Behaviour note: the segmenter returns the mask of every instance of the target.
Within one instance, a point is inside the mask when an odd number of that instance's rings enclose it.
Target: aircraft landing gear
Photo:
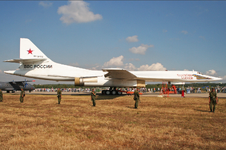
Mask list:
[[[102,90],[102,95],[122,95],[122,92],[117,90],[116,91],[116,87],[110,87],[110,89],[108,90]]]
[[[106,95],[110,95],[111,94],[110,90],[106,90],[105,93]]]
[[[115,90],[112,90],[111,93],[111,95],[117,95],[119,93]]]
[[[121,91],[117,91],[118,93],[118,95],[122,95],[122,92]]]
[[[111,91],[109,90],[102,90],[102,95],[111,95]]]
[[[102,90],[102,95],[105,95],[106,94],[106,90]]]

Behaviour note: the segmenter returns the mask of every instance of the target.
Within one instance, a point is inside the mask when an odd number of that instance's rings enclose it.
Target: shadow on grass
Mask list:
[[[127,96],[127,94],[117,95],[102,95],[101,93],[97,93],[96,100],[111,100],[116,98],[121,97]],[[69,93],[63,93],[62,96],[90,96],[90,93],[71,93],[73,94]],[[41,93],[30,93],[27,95],[53,95],[51,96],[56,95],[54,96],[58,95],[54,92],[45,92],[47,93],[43,92],[39,92]],[[14,94],[17,95],[19,94]]]
[[[128,95],[97,95],[96,98],[96,100],[110,100],[115,99],[119,97],[123,97]]]
[[[205,112],[209,112],[211,111],[205,110],[194,109],[196,111]]]
[[[130,109],[135,109],[135,107],[133,106],[125,106]]]

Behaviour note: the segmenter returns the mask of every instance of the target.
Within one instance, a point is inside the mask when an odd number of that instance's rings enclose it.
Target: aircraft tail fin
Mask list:
[[[47,59],[48,57],[34,44],[28,39],[26,38],[20,38],[20,59]]]

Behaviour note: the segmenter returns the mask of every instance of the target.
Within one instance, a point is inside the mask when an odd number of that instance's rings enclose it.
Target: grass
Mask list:
[[[209,113],[208,98],[176,98],[142,97],[138,109],[134,109],[134,102],[131,96],[112,97],[110,96],[99,96],[96,102],[97,106],[93,107],[89,96],[77,96],[63,95],[62,100],[60,105],[57,104],[57,97],[52,95],[26,95],[24,103],[19,103],[19,95],[4,94],[4,99],[0,106],[0,149],[226,149],[226,99],[220,99],[220,103],[216,107],[216,113]]]

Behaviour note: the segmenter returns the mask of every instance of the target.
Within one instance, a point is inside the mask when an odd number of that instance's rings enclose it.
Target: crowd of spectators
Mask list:
[[[205,93],[210,92],[211,89],[208,87],[184,87],[186,88],[181,87],[177,87],[176,90],[177,90],[177,94],[181,94],[181,91],[184,90],[186,91],[184,92],[188,94],[191,93]],[[92,88],[61,88],[61,91],[64,92],[91,92]],[[161,92],[161,88],[140,88],[140,92],[144,92],[142,93],[148,92],[150,93]],[[57,92],[57,89],[59,88],[37,88],[33,91],[38,92]],[[226,93],[226,87],[215,87],[217,93],[223,92],[221,93]],[[135,88],[120,88],[120,90],[125,91],[135,91]],[[94,88],[96,92],[100,92],[107,89],[108,91],[108,88]],[[170,91],[172,91],[175,89],[169,88]]]

